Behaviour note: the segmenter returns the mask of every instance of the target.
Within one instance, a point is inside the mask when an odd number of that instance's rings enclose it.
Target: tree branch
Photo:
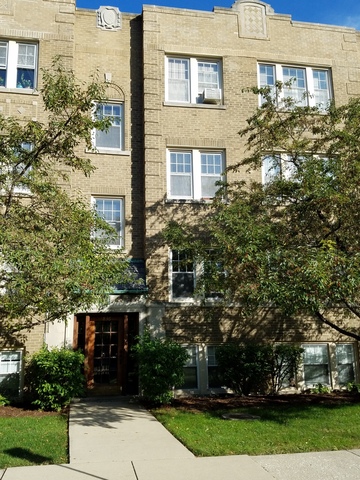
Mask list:
[[[343,335],[348,336],[355,339],[355,340],[360,341],[360,335],[350,331],[346,330],[343,328],[332,322],[326,318],[318,311],[316,313],[315,311],[315,316],[323,323],[329,326],[335,330]]]

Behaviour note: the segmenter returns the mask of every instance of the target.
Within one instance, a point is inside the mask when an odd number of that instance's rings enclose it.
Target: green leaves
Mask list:
[[[49,350],[45,347],[32,356],[27,367],[27,381],[33,401],[32,403],[43,410],[61,410],[64,406],[68,405],[73,397],[83,395],[85,384],[85,378],[83,372],[84,355],[79,352],[75,352],[69,349],[63,348],[60,349],[56,348]]]
[[[241,308],[242,313],[250,315],[260,308],[269,307],[275,312],[295,317],[310,316],[342,333],[360,341],[359,327],[360,257],[360,238],[358,233],[360,221],[360,99],[353,99],[347,104],[337,108],[332,104],[325,112],[314,107],[301,107],[285,104],[279,108],[269,92],[255,89],[255,93],[264,95],[266,102],[248,119],[247,126],[239,134],[246,139],[247,156],[227,170],[226,203],[219,195],[198,219],[201,236],[196,236],[195,229],[183,224],[176,227],[169,225],[173,232],[180,228],[187,233],[185,245],[196,244],[199,258],[210,244],[227,274],[222,280],[226,301]],[[269,173],[266,183],[262,183],[260,170],[265,158],[274,160],[274,167]],[[181,236],[166,235],[170,246],[177,237],[177,248],[181,247]],[[243,175],[245,167],[251,176]],[[208,283],[217,279],[207,278]],[[204,238],[209,239],[205,245]]]
[[[179,344],[170,340],[163,340],[156,338],[151,338],[149,331],[145,330],[143,336],[139,339],[139,343],[134,347],[134,351],[139,367],[139,371],[140,381],[144,397],[148,400],[155,403],[169,403],[173,396],[172,389],[181,386],[184,381],[184,375],[183,368],[188,356],[186,350]]]
[[[126,282],[130,277],[128,263],[121,251],[108,250],[106,242],[114,230],[90,208],[90,199],[84,200],[75,191],[70,189],[69,175],[72,170],[78,175],[89,175],[94,169],[89,159],[78,154],[91,144],[91,132],[92,128],[106,128],[106,123],[92,119],[93,104],[104,96],[104,87],[93,79],[87,85],[78,83],[73,73],[56,60],[51,70],[43,71],[42,101],[48,114],[48,121],[43,123],[32,120],[26,123],[0,115],[0,127],[2,134],[0,141],[0,247],[2,267],[0,271],[1,302],[0,309],[0,335],[5,336],[47,321],[66,321],[68,315],[78,310],[102,305],[106,302],[113,285]],[[93,232],[100,229],[106,233],[103,238],[94,238]]]

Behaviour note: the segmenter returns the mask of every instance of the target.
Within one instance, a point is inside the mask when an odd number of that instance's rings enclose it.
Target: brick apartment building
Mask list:
[[[125,285],[118,285],[105,311],[70,312],[67,325],[59,323],[36,329],[29,334],[20,349],[0,352],[0,376],[17,369],[21,362],[23,347],[30,353],[39,349],[44,341],[51,346],[67,344],[82,348],[86,355],[88,382],[96,391],[134,393],[137,389],[130,350],[135,337],[148,323],[153,333],[175,339],[186,347],[191,355],[187,365],[184,392],[203,393],[220,391],[213,373],[216,368],[215,347],[227,341],[249,338],[259,341],[291,342],[302,344],[306,350],[299,388],[321,383],[337,388],[348,381],[358,379],[358,345],[327,328],[320,328],[310,319],[275,319],[265,311],[250,322],[239,319],[236,309],[223,308],[215,302],[204,303],[191,294],[197,277],[195,266],[183,271],[178,252],[169,250],[160,239],[160,233],[168,219],[194,218],[215,193],[215,185],[225,168],[239,161],[245,146],[238,133],[260,101],[245,89],[258,85],[269,85],[296,77],[299,96],[304,91],[310,91],[309,102],[323,102],[332,99],[339,105],[360,94],[360,32],[353,29],[292,21],[291,16],[275,13],[271,6],[258,0],[238,0],[227,8],[216,8],[211,12],[143,5],[142,15],[127,14],[114,7],[100,7],[98,11],[76,9],[74,0],[9,0],[0,2],[0,73],[6,70],[6,80],[0,91],[0,112],[6,114],[41,120],[44,114],[36,88],[41,83],[40,68],[49,67],[55,54],[61,54],[79,79],[85,80],[96,70],[107,85],[108,103],[102,106],[104,113],[112,116],[113,124],[108,134],[94,134],[97,153],[88,153],[96,169],[89,179],[74,175],[71,180],[73,189],[80,189],[101,212],[111,211],[119,236],[118,246],[123,247],[142,277],[146,277],[146,288],[141,291],[129,291]],[[28,52],[31,85],[24,88],[16,81],[20,52]],[[263,175],[260,171],[253,174],[260,181]],[[240,178],[248,173],[240,171],[236,174]]]

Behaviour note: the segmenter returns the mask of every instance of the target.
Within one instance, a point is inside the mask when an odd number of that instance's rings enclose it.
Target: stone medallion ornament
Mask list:
[[[121,29],[121,13],[117,7],[101,6],[97,11],[97,26],[102,29],[107,30],[117,30]]]

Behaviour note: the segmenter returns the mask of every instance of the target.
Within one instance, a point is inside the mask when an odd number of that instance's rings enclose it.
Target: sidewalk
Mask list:
[[[11,468],[0,472],[0,480],[196,480],[218,480],[224,478],[235,480],[316,480],[323,478],[330,480],[360,480],[360,450],[301,454],[248,457],[247,455],[222,457],[196,458],[179,442],[150,414],[138,405],[130,403],[128,399],[116,399],[90,399],[72,404],[69,423],[70,457],[70,464]]]

